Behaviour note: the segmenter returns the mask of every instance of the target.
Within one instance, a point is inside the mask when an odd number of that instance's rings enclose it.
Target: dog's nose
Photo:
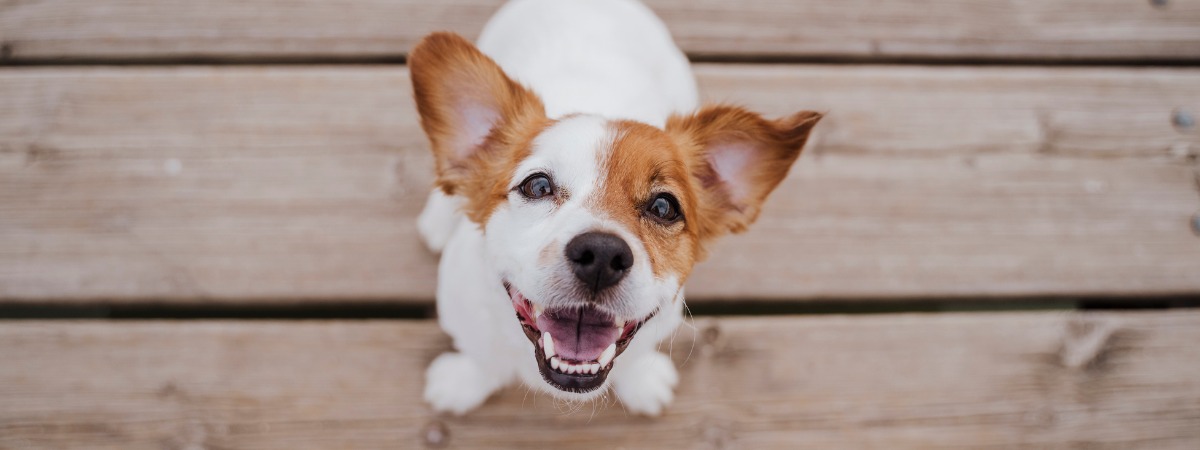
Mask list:
[[[588,232],[577,236],[568,243],[565,249],[566,258],[572,263],[574,273],[579,280],[594,292],[598,292],[619,282],[628,272],[633,263],[633,256],[630,248],[624,240],[614,234],[601,232]]]

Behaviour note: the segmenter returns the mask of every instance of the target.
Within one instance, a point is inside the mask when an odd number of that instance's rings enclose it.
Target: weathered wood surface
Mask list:
[[[616,404],[566,406],[522,388],[510,388],[465,418],[436,418],[421,401],[424,366],[448,344],[432,322],[11,322],[0,328],[0,448],[244,448],[249,449],[418,448],[429,425],[444,425],[451,448],[528,448],[532,446],[627,448],[1114,448],[1195,449],[1200,440],[1200,312],[1163,313],[1048,313],[788,317],[697,320],[695,334],[685,328],[675,340],[673,354],[682,374],[677,401],[663,418],[650,420],[629,416]]]
[[[1047,69],[700,65],[701,86],[709,99],[739,101],[774,116],[805,107],[828,112],[807,152],[749,233],[722,241],[690,279],[690,298],[888,299],[932,296],[1095,295],[1178,294],[1200,292],[1200,240],[1189,230],[1189,219],[1200,207],[1192,161],[1200,145],[1197,130],[1172,127],[1173,109],[1200,111],[1200,71],[1192,69]],[[417,125],[405,71],[389,67],[295,68],[114,68],[12,69],[0,72],[0,268],[0,297],[8,301],[362,301],[430,301],[436,262],[418,243],[413,224],[431,179],[427,144]]]
[[[646,0],[665,21],[682,48],[696,56],[739,57],[929,58],[1090,60],[1200,60],[1200,4],[1190,0],[1153,1],[1109,0],[899,0],[798,1]],[[0,2],[0,43],[3,59],[12,61],[182,59],[341,58],[401,58],[421,36],[436,30],[453,30],[474,37],[503,0],[303,0],[282,2],[265,0],[216,0],[201,2],[182,0],[47,0]]]

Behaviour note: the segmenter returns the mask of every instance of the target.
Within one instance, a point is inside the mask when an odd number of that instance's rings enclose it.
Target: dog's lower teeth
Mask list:
[[[604,365],[598,363],[584,364],[572,364],[561,360],[556,357],[553,357],[548,361],[551,368],[562,373],[569,374],[598,374]]]
[[[602,352],[597,361],[587,363],[573,364],[558,358],[554,349],[554,340],[548,332],[544,332],[539,342],[542,346],[546,359],[550,368],[561,373],[570,374],[597,374],[611,363],[616,354],[616,343],[612,344]]]
[[[626,321],[621,319],[619,319],[614,321],[615,328],[622,329],[625,327]]]

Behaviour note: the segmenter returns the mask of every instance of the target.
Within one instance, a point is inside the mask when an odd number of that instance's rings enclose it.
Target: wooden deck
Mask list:
[[[616,402],[569,406],[520,389],[510,389],[465,418],[435,417],[421,401],[421,368],[449,343],[430,322],[172,322],[112,323],[32,322],[0,326],[5,365],[0,366],[0,448],[132,448],[261,448],[265,449],[414,448],[427,444],[431,430],[446,436],[454,448],[527,448],[551,445],[572,448],[882,448],[1055,447],[1193,449],[1200,436],[1200,312],[1111,314],[1018,313],[697,319],[693,329],[682,329],[670,350],[682,372],[677,401],[665,417],[651,421],[626,414]]]
[[[213,0],[45,0],[0,2],[0,449],[53,448],[563,448],[1200,448],[1200,311],[1189,309],[998,312],[998,307],[1038,309],[1111,301],[1128,308],[1200,305],[1200,4],[1192,1],[1041,0],[739,1],[648,0],[694,60],[703,96],[778,115],[802,108],[827,112],[808,149],[750,232],[721,242],[688,282],[690,304],[735,316],[698,316],[669,346],[682,375],[676,403],[657,420],[628,416],[615,401],[569,406],[519,388],[508,389],[463,419],[434,415],[420,399],[424,367],[450,343],[423,310],[432,304],[436,258],[419,246],[413,224],[430,184],[432,163],[415,115],[403,56],[429,30],[452,29],[473,37],[501,0]],[[820,309],[901,312],[851,315],[786,314]],[[390,307],[409,312],[371,320],[348,320]],[[911,313],[915,309],[979,309],[975,312]]]
[[[737,59],[810,57],[871,59],[928,58],[951,60],[1168,61],[1200,59],[1200,5],[1188,0],[983,0],[968,2],[949,0],[834,1],[710,0],[645,0],[667,24],[680,46],[691,55]],[[452,29],[473,39],[503,0],[313,0],[271,1],[213,0],[202,3],[185,0],[59,0],[35,2],[11,2],[0,7],[0,37],[9,60],[273,60],[331,58],[346,60],[402,57],[425,33]]]
[[[692,278],[690,299],[889,299],[927,296],[1112,295],[1176,294],[1200,291],[1200,245],[1188,222],[1198,205],[1194,160],[1200,149],[1200,132],[1179,132],[1170,121],[1175,108],[1200,105],[1200,69],[944,67],[705,64],[697,68],[706,98],[737,101],[776,116],[800,106],[829,112],[807,153],[749,233],[723,241]],[[15,68],[0,72],[0,141],[5,149],[0,178],[0,295],[20,301],[327,301],[331,299],[426,302],[432,297],[436,259],[418,243],[413,226],[431,180],[432,162],[411,101],[407,76],[400,66],[377,67]]]

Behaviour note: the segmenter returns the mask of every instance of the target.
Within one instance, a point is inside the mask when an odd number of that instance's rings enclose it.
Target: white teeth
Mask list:
[[[556,355],[554,345],[554,341],[552,337],[549,332],[544,332],[542,338],[543,344],[542,342],[544,353],[546,358],[550,358]]]
[[[616,346],[614,342],[602,352],[598,360],[598,367],[605,367],[612,361],[615,356],[616,352]]]
[[[612,346],[601,355],[601,360],[596,363],[573,364],[562,360],[555,356],[549,358],[549,366],[556,371],[567,374],[598,374],[612,359],[615,352],[615,345]]]
[[[622,319],[618,319],[614,321],[615,328],[622,329],[625,327],[626,321]]]
[[[534,318],[536,319],[540,317],[541,314],[542,316],[543,310],[542,306],[534,304],[533,306],[534,310]]]

